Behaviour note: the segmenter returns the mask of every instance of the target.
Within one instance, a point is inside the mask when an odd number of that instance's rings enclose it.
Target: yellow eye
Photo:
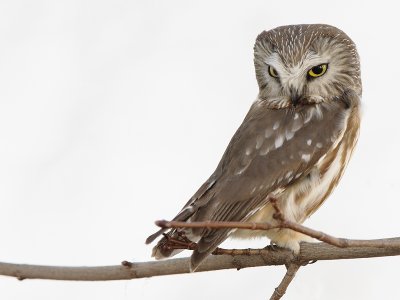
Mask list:
[[[316,78],[314,77],[319,77],[325,74],[327,70],[328,66],[327,64],[320,64],[322,65],[315,66],[308,71],[308,75],[311,77]]]
[[[271,77],[278,78],[279,76],[278,72],[271,66],[269,66],[268,69],[269,74]]]

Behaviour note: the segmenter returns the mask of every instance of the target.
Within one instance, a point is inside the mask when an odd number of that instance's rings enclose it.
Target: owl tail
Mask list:
[[[175,249],[170,245],[173,245],[173,240],[186,243],[191,241],[197,243],[197,247],[192,254],[190,264],[190,271],[194,272],[198,267],[217,247],[221,243],[228,237],[230,230],[214,230],[210,232],[202,237],[191,234],[189,234],[190,240],[186,237],[187,232],[182,235],[183,232],[179,232],[174,229],[165,234],[158,242],[152,251],[152,257],[158,260],[171,257],[183,251],[185,249]],[[161,229],[146,240],[146,243],[150,243],[160,235],[164,233],[165,229]]]
[[[214,230],[210,231],[201,238],[197,243],[197,249],[194,250],[191,257],[190,266],[190,272],[194,272],[203,261],[225,240],[226,240],[231,230],[229,229],[222,229],[218,230]]]
[[[180,240],[181,238],[178,231],[174,229],[165,234],[168,229],[166,228],[162,228],[155,233],[149,236],[146,240],[146,244],[150,244],[161,235],[164,234],[164,236],[157,244],[153,249],[152,253],[152,257],[159,259],[166,258],[174,255],[182,251],[184,249],[171,249],[168,244],[168,239],[175,239]],[[181,211],[172,221],[186,221],[192,216],[195,211],[191,205],[189,205],[184,207]]]
[[[185,249],[174,249],[168,246],[170,238],[171,239],[179,239],[179,236],[175,229],[171,231],[164,235],[165,236],[158,241],[157,245],[153,248],[152,253],[152,257],[153,257],[158,260],[161,259],[167,258],[175,255],[179,253]],[[161,229],[156,233],[149,237],[146,241],[146,243],[149,243],[159,236],[160,234],[164,233],[165,230]]]

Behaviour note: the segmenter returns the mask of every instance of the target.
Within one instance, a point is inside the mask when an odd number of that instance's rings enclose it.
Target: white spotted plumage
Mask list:
[[[215,171],[187,203],[174,220],[183,221],[235,221],[276,222],[273,217],[274,210],[269,200],[273,196],[286,218],[301,223],[321,205],[332,191],[341,177],[356,143],[359,131],[361,86],[359,60],[355,45],[345,33],[327,24],[282,26],[259,34],[254,47],[254,61],[259,93],[243,122],[233,137]],[[265,232],[242,230],[210,230],[206,228],[186,229],[184,234],[197,243],[197,249],[192,253],[191,266],[192,271],[221,243],[230,235],[243,238],[265,235],[278,245],[299,251],[299,242],[307,238],[289,230],[273,230]],[[153,255],[157,258],[167,257],[177,253],[168,247],[168,238],[163,237],[153,249]],[[314,66],[325,70],[323,74],[309,73]],[[160,230],[148,238],[147,242],[151,242],[164,231]],[[176,229],[166,234],[171,237],[178,237]]]

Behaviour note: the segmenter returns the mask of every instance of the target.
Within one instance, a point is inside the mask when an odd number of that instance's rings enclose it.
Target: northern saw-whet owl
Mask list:
[[[254,62],[259,89],[259,94],[242,123],[232,138],[215,171],[186,204],[173,220],[178,221],[240,221],[277,223],[273,216],[275,211],[269,199],[273,198],[286,219],[301,223],[319,208],[338,183],[350,158],[359,134],[361,85],[359,57],[354,43],[344,32],[332,26],[320,24],[282,26],[262,33],[257,37],[254,48]],[[192,272],[220,244],[229,236],[244,238],[266,236],[276,245],[300,252],[300,241],[310,241],[309,237],[288,229],[278,229],[266,231],[197,228],[181,230],[187,237],[198,244],[191,257],[191,268]],[[179,252],[167,247],[168,238],[164,236],[153,249],[153,256],[158,259],[171,256]],[[146,242],[150,243],[167,230],[162,229],[149,237]],[[167,237],[177,237],[178,231],[174,229],[167,233]]]

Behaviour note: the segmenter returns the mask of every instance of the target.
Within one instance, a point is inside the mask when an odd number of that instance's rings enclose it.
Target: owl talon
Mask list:
[[[278,246],[278,245],[271,241],[270,243],[271,244],[267,246],[263,249],[266,249],[272,251],[278,251],[281,247]]]
[[[197,245],[197,244],[188,239],[183,231],[178,231],[172,236],[167,234],[163,234],[166,239],[166,243],[161,246],[163,247],[170,250],[174,249],[183,249],[192,250],[196,249]]]

